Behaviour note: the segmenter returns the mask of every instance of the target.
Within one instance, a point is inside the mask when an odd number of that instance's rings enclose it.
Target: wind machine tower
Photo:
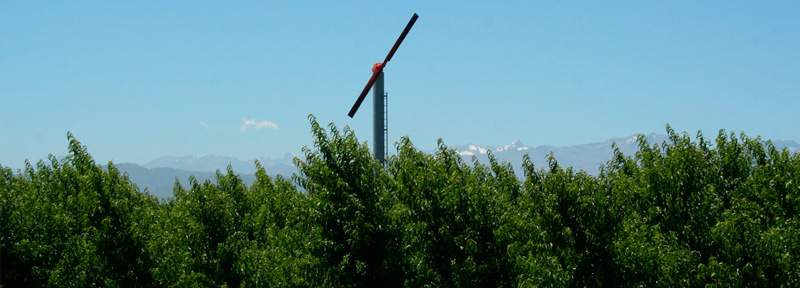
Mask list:
[[[418,16],[415,12],[407,25],[382,63],[375,63],[372,68],[373,74],[369,80],[349,112],[348,116],[352,118],[355,114],[365,98],[370,89],[373,89],[373,152],[374,157],[380,161],[381,165],[385,165],[386,162],[388,130],[387,125],[387,95],[384,91],[384,75],[383,71],[418,18]]]

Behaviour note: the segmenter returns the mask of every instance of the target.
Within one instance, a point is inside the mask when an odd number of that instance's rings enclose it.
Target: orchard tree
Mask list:
[[[312,248],[312,252],[319,260],[317,272],[320,276],[318,285],[329,286],[354,287],[399,286],[401,282],[399,270],[391,259],[393,250],[397,243],[388,228],[390,224],[387,211],[392,206],[388,194],[390,179],[381,165],[371,156],[365,143],[359,143],[350,127],[345,127],[341,133],[333,123],[329,125],[330,134],[318,124],[313,116],[309,116],[314,138],[314,149],[304,147],[305,160],[296,159],[295,163],[301,174],[295,179],[309,194],[312,209],[310,219],[319,232],[320,238]]]

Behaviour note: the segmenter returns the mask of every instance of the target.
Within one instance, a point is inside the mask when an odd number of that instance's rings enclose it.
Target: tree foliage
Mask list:
[[[694,137],[668,129],[669,142],[649,144],[640,136],[636,155],[624,155],[617,150],[596,176],[560,166],[551,154],[547,167],[535,168],[527,155],[523,162],[524,175],[515,175],[511,166],[489,155],[489,164],[461,160],[458,152],[439,141],[437,150],[428,154],[417,149],[407,137],[396,143],[397,152],[384,167],[372,158],[367,147],[348,127],[340,130],[332,124],[325,129],[310,116],[313,143],[295,163],[301,172],[290,179],[269,176],[257,161],[257,181],[248,187],[231,168],[217,172],[216,180],[201,183],[192,178],[186,188],[176,181],[173,197],[162,202],[138,188],[112,164],[97,165],[84,147],[69,133],[69,155],[63,159],[49,158],[16,171],[0,166],[0,287],[122,286],[333,287],[578,287],[590,286],[659,287],[800,287],[800,155],[777,149],[768,141],[721,131],[712,142],[699,133]]]

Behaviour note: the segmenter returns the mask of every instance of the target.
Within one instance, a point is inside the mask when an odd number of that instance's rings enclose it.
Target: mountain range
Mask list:
[[[233,157],[210,155],[201,157],[185,156],[181,157],[165,156],[151,161],[143,165],[131,163],[114,164],[120,171],[127,173],[130,180],[135,183],[141,190],[147,189],[149,193],[160,198],[165,198],[171,196],[176,179],[186,188],[189,183],[189,178],[192,174],[200,183],[207,181],[215,182],[216,176],[216,170],[226,174],[228,164],[240,176],[245,183],[252,184],[256,179],[255,175],[256,169],[255,160],[259,161],[270,176],[282,175],[287,178],[297,171],[293,163],[294,155],[286,154],[281,158],[275,159],[260,157],[250,161],[244,161]]]
[[[548,167],[548,156],[551,152],[561,167],[573,167],[576,171],[583,170],[590,174],[598,174],[600,165],[606,163],[613,155],[612,143],[616,143],[620,151],[627,155],[633,155],[638,149],[637,138],[638,134],[623,138],[614,138],[601,142],[568,146],[554,146],[546,145],[535,147],[529,147],[517,140],[508,145],[497,147],[483,147],[472,144],[464,145],[455,147],[464,159],[471,162],[472,156],[477,157],[480,163],[488,163],[488,152],[490,151],[498,160],[508,162],[514,169],[516,174],[521,176],[523,157],[527,154],[537,169]],[[654,134],[644,135],[648,143],[660,143],[668,139],[667,135]]]
[[[249,185],[255,181],[255,161],[258,160],[269,176],[282,175],[287,178],[298,171],[293,163],[294,155],[286,154],[282,158],[276,159],[260,157],[251,161],[244,161],[233,157],[210,155],[199,157],[188,156],[180,157],[162,157],[141,165],[130,163],[115,164],[119,170],[128,174],[129,179],[141,189],[147,189],[149,193],[160,198],[170,197],[176,179],[187,188],[189,176],[193,174],[199,182],[215,181],[217,169],[224,173],[229,165]],[[640,135],[634,135],[627,137],[610,139],[602,142],[569,146],[547,146],[529,147],[519,141],[515,141],[508,145],[494,147],[471,144],[453,146],[467,163],[471,163],[474,156],[481,163],[487,164],[489,150],[499,161],[509,163],[514,169],[517,175],[521,177],[523,156],[527,154],[537,169],[548,167],[547,156],[551,152],[561,167],[572,167],[576,170],[583,170],[590,174],[599,174],[599,167],[607,162],[613,155],[612,143],[616,143],[617,147],[623,154],[633,156],[638,150],[637,140]],[[794,141],[772,141],[777,149],[787,148],[791,153],[800,152],[800,144]],[[653,134],[643,135],[650,145],[668,140],[667,135]]]

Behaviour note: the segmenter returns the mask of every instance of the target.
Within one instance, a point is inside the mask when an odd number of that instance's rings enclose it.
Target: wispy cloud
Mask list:
[[[254,119],[248,120],[244,119],[243,122],[242,126],[240,128],[242,132],[246,131],[250,126],[254,127],[255,129],[268,128],[275,130],[278,129],[278,125],[271,121],[264,120],[260,121],[255,121]]]
[[[200,121],[199,124],[206,130],[210,130],[209,126],[202,121]]]

